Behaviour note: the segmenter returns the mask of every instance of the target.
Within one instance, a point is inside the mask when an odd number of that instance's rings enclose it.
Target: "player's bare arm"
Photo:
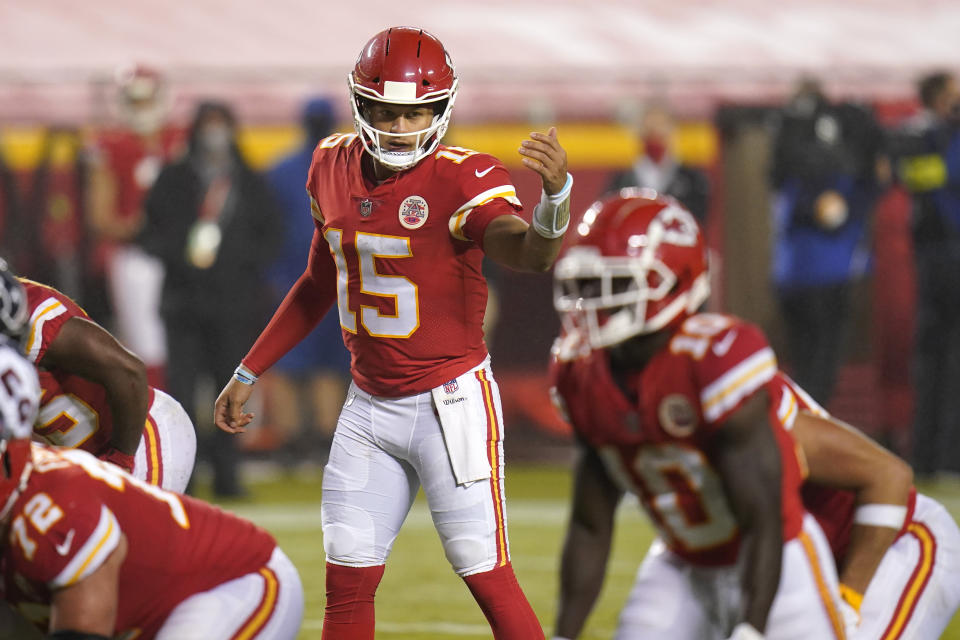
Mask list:
[[[584,446],[574,471],[573,499],[571,516],[561,558],[560,594],[555,631],[557,637],[572,639],[578,637],[602,587],[614,528],[614,515],[622,493],[609,477],[598,454],[594,449]]]
[[[149,407],[149,388],[145,366],[139,358],[125,348],[108,332],[92,321],[79,317],[72,317],[65,323],[57,336],[51,343],[39,364],[44,367],[60,369],[83,377],[100,384],[105,388],[113,418],[114,426],[111,442],[112,447],[124,454],[132,456],[136,453],[144,427]]]
[[[529,139],[523,141],[519,150],[524,165],[540,175],[543,187],[543,197],[534,210],[533,224],[529,225],[514,216],[502,216],[492,221],[485,231],[483,244],[486,254],[495,261],[514,270],[542,272],[551,267],[561,249],[564,233],[569,221],[569,193],[572,186],[572,179],[567,172],[567,154],[558,140],[556,128],[552,126],[547,133],[532,132]]]
[[[909,465],[871,440],[853,427],[831,418],[817,416],[805,410],[799,413],[791,432],[804,454],[809,470],[808,482],[851,490],[856,493],[858,505],[877,505],[893,508],[886,510],[895,512],[899,509],[905,514],[913,479],[913,472]],[[872,526],[857,522],[855,517],[848,550],[839,569],[841,583],[858,594],[864,593],[889,546],[895,540],[903,519],[898,526]]]
[[[711,460],[718,470],[723,482],[728,500],[736,517],[741,533],[741,552],[745,559],[742,581],[744,621],[762,633],[766,626],[768,614],[779,584],[783,550],[781,503],[781,462],[779,449],[767,416],[769,397],[765,391],[758,391],[727,419],[714,438]]]
[[[98,634],[107,638],[112,637],[115,628],[118,606],[118,592],[120,569],[126,556],[127,548],[126,536],[122,536],[119,545],[97,570],[79,582],[54,592],[51,599],[50,620],[50,633],[65,630],[89,634]]]

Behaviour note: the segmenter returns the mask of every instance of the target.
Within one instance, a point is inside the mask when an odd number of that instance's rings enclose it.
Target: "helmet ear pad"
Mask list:
[[[709,276],[706,247],[702,231],[693,216],[676,201],[649,190],[628,189],[595,203],[585,213],[572,243],[561,255],[555,268],[555,306],[568,330],[582,331],[593,348],[604,348],[637,336],[672,328],[697,311],[709,295]],[[599,283],[588,289],[578,286],[591,278]]]

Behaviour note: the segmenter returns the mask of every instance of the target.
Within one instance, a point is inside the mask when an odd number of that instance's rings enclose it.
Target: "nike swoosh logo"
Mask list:
[[[71,529],[62,543],[55,546],[56,552],[62,556],[66,556],[70,549],[71,548],[75,532],[75,530]]]
[[[725,335],[723,339],[713,345],[712,349],[714,354],[718,357],[722,357],[726,355],[730,349],[737,335],[737,330],[732,330]]]
[[[494,164],[483,171],[475,170],[475,174],[477,178],[481,178],[488,174],[495,166]]]

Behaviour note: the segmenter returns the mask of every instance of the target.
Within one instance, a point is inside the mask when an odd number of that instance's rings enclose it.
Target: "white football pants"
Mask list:
[[[913,518],[904,535],[897,539],[884,556],[865,594],[861,607],[861,623],[853,637],[857,640],[929,640],[940,637],[960,604],[960,531],[951,516],[942,505],[929,497],[918,494]]]
[[[421,485],[448,561],[459,576],[467,576],[505,565],[509,560],[503,475],[502,413],[498,389],[486,362],[457,378],[458,392],[482,392],[486,408],[475,417],[487,426],[468,445],[486,452],[489,472],[485,479],[457,484],[431,392],[400,398],[373,397],[352,383],[340,416],[322,483],[322,523],[327,560],[334,564],[363,567],[384,564]]]
[[[715,567],[694,566],[673,554],[658,537],[653,543],[638,572],[637,579],[620,616],[615,640],[725,640],[739,619],[742,601],[739,566]],[[784,545],[779,587],[771,608],[764,636],[765,640],[832,640],[843,638],[843,625],[837,606],[839,599],[838,580],[830,547],[814,518],[806,515],[800,535]]]
[[[177,493],[182,493],[186,488],[194,467],[196,450],[196,433],[191,420],[178,401],[162,391],[153,389],[154,397],[149,409],[144,431],[135,455],[133,475],[138,479]]]
[[[207,591],[196,594],[182,601],[170,614],[156,636],[156,640],[230,640],[242,638],[252,640],[294,640],[301,626],[304,608],[304,595],[298,571],[280,548],[276,546],[268,563],[261,569],[221,584]]]

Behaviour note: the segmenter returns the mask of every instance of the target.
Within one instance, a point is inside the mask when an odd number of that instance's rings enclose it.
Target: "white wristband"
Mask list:
[[[740,622],[734,629],[728,640],[764,640],[764,636],[750,624],[745,622]]]
[[[907,507],[898,505],[884,504],[866,504],[857,507],[854,513],[854,524],[891,528],[897,530],[902,528],[906,518],[907,512]]]
[[[233,378],[245,385],[252,386],[257,382],[258,376],[255,374],[248,368],[241,363],[234,371]]]
[[[549,195],[542,191],[541,201],[535,207],[532,220],[532,225],[535,231],[544,238],[553,239],[561,237],[566,231],[569,225],[569,219],[570,195],[573,183],[573,176],[567,172],[567,178],[563,188],[557,194]]]

